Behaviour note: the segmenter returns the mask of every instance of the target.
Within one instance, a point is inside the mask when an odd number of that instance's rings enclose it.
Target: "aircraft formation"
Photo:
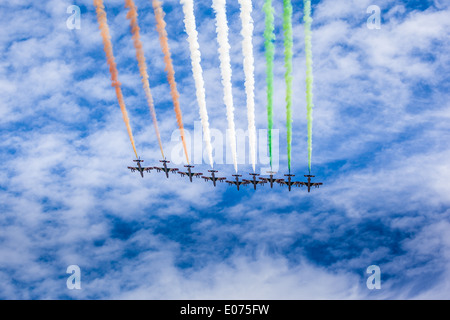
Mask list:
[[[256,173],[250,173],[247,179],[238,174],[238,167],[236,141],[236,126],[234,120],[234,107],[232,90],[229,33],[226,1],[212,0],[212,7],[216,20],[219,66],[223,88],[223,97],[230,139],[230,149],[236,174],[229,180],[225,177],[219,177],[218,170],[209,170],[207,175],[194,172],[189,160],[187,147],[174,67],[164,18],[166,14],[160,0],[151,0],[155,15],[158,37],[164,56],[164,64],[178,126],[186,160],[186,169],[183,173],[176,168],[169,168],[164,152],[155,109],[154,100],[150,90],[149,77],[138,21],[138,10],[133,0],[125,0],[125,6],[128,10],[126,16],[130,23],[130,29],[136,54],[136,59],[146,98],[162,157],[162,167],[143,167],[138,154],[119,79],[119,72],[115,61],[107,17],[103,0],[93,0],[107,62],[111,76],[111,84],[115,89],[117,99],[135,156],[136,165],[128,168],[133,172],[139,172],[142,178],[153,170],[164,173],[168,179],[170,173],[177,173],[193,182],[193,177],[200,178],[216,186],[218,182],[225,182],[240,190],[241,186],[252,185],[255,191],[259,185],[270,184],[271,189],[276,184],[287,186],[289,191],[294,187],[306,186],[309,193],[312,187],[318,187],[323,184],[319,182],[311,182],[312,144],[313,78],[312,69],[311,0],[303,0],[304,17],[303,15],[306,67],[306,91],[308,167],[307,181],[296,181],[291,171],[293,119],[293,89],[292,84],[293,68],[292,64],[293,52],[292,20],[293,10],[291,0],[284,0],[282,4],[284,57],[286,92],[285,96],[286,108],[287,167],[288,172],[283,179],[274,177],[275,172],[268,172],[269,178],[261,177]],[[255,121],[255,96],[254,57],[252,41],[254,30],[252,15],[253,5],[251,0],[239,0],[242,42],[243,68],[245,77],[244,84],[246,96],[249,143],[249,160],[255,172],[257,143]],[[205,91],[205,81],[201,64],[201,54],[195,18],[194,0],[181,0],[184,17],[184,28],[187,38],[197,101],[202,128],[203,138],[211,168],[213,167],[213,152]],[[275,10],[271,0],[266,0],[263,7],[265,27],[263,35],[266,61],[267,119],[267,142],[269,159],[272,168],[272,138],[274,107],[274,93],[275,27]]]
[[[157,170],[157,172],[164,172],[167,178],[169,178],[169,173],[177,173],[184,177],[188,177],[191,183],[194,177],[203,179],[207,182],[212,182],[214,187],[217,187],[217,182],[226,183],[231,186],[235,185],[239,192],[241,186],[252,185],[255,191],[258,185],[264,186],[262,185],[269,184],[272,189],[275,183],[281,186],[287,186],[289,191],[291,191],[293,187],[307,187],[307,191],[310,192],[312,187],[318,188],[324,183],[318,182],[311,182],[311,178],[316,176],[309,174],[303,176],[307,178],[307,181],[294,181],[292,180],[295,175],[290,173],[284,175],[287,179],[280,179],[273,176],[277,173],[271,171],[267,172],[269,177],[259,177],[261,174],[249,173],[251,177],[250,179],[242,179],[242,175],[237,174],[233,175],[234,179],[229,180],[225,177],[217,177],[218,170],[208,170],[211,176],[206,176],[201,173],[192,172],[194,166],[190,165],[183,166],[188,170],[183,172],[176,168],[170,168],[166,165],[171,162],[167,160],[159,160],[163,163],[163,167],[144,167],[140,165],[145,160],[138,159],[133,161],[137,163],[137,166],[127,167],[133,172],[139,172],[142,178],[144,177],[144,172],[150,173],[151,170]]]

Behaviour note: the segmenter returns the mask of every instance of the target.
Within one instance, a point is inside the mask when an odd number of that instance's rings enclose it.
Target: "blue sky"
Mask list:
[[[134,157],[110,79],[92,1],[46,1],[42,3],[20,0],[0,5],[0,238],[0,299],[435,299],[450,299],[450,166],[449,93],[450,9],[446,1],[335,0],[313,1],[314,117],[312,170],[324,187],[309,194],[299,188],[288,194],[284,187],[236,190],[221,184],[216,188],[198,179],[191,184],[185,179],[152,173],[143,179],[125,169]],[[139,154],[147,165],[155,165],[160,157],[135,58],[123,0],[105,0],[105,4],[121,83]],[[176,125],[150,1],[135,0],[162,138],[168,151]],[[197,0],[195,6],[210,126],[224,132],[227,127],[220,75],[212,1]],[[185,126],[190,131],[199,118],[181,5],[175,0],[163,2]],[[302,19],[303,1],[293,0],[294,76],[292,169],[299,177],[307,172],[304,44]],[[245,129],[247,125],[238,2],[227,3],[233,75],[233,89],[237,128]],[[273,1],[276,10],[275,111],[274,127],[280,130],[280,175],[286,171],[284,94],[285,90],[281,25],[282,1]],[[257,129],[267,129],[262,0],[253,1]],[[82,290],[68,290],[66,284],[68,265],[80,266]],[[368,30],[366,9],[372,4],[381,7],[381,30]],[[73,4],[81,7],[81,30],[67,29],[67,7]],[[381,290],[368,290],[366,268],[377,264],[381,270]],[[233,173],[232,164],[216,165],[227,177]],[[248,163],[238,168],[245,175],[252,167]],[[209,168],[206,163],[195,168],[204,172]]]

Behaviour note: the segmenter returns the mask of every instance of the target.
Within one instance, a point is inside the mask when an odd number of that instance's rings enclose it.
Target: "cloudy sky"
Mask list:
[[[279,187],[245,188],[240,192],[221,183],[216,188],[200,179],[191,183],[175,174],[168,179],[154,171],[143,179],[127,170],[134,156],[111,82],[92,0],[50,0],[41,2],[20,0],[0,3],[0,299],[434,299],[450,299],[450,128],[449,75],[450,69],[450,8],[446,1],[354,0],[313,0],[314,115],[312,172],[325,186],[308,194],[305,190]],[[104,0],[119,74],[138,151],[147,166],[157,165],[160,155],[138,70],[124,0]],[[168,158],[177,164],[177,126],[150,0],[136,0],[142,37],[162,137]],[[196,0],[195,7],[210,126],[225,135],[226,111],[223,101],[212,0]],[[181,5],[178,0],[168,0],[163,3],[185,127],[193,135],[199,116]],[[292,170],[299,178],[307,173],[305,63],[303,29],[303,1],[293,0],[294,72]],[[276,33],[274,129],[279,130],[279,177],[287,172],[282,17],[282,1],[274,0]],[[245,131],[247,124],[238,1],[228,1],[227,11],[230,33],[236,127]],[[257,129],[267,129],[263,0],[253,0]],[[368,290],[366,269],[373,264],[381,268],[381,290]],[[69,290],[66,285],[69,265],[81,267],[81,290]],[[67,8],[73,4],[81,8],[81,29],[67,28]],[[369,5],[381,7],[381,29],[368,29]],[[234,166],[215,160],[222,175],[231,176]],[[251,167],[247,160],[238,169],[245,176]],[[208,163],[196,163],[196,169],[206,173]],[[264,167],[262,157],[257,169]]]

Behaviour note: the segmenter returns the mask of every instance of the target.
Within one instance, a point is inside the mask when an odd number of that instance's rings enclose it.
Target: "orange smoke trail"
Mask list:
[[[137,160],[138,157],[133,136],[124,100],[118,79],[118,73],[116,65],[114,58],[110,34],[105,10],[104,9],[103,0],[94,0],[94,4],[96,8],[97,18],[103,41],[104,46],[104,50],[106,54],[107,58],[107,62],[111,75],[112,85],[115,89],[120,108],[122,112],[124,122],[125,122],[130,140]]]
[[[140,29],[138,25],[137,16],[137,8],[133,0],[125,0],[125,7],[130,9],[126,17],[130,20],[130,24],[131,28],[133,41],[136,52],[136,56],[144,90],[150,111],[159,145],[163,159],[165,158],[162,145],[158,124],[155,111],[153,98],[152,96],[148,79],[149,77],[147,70],[146,62],[142,45],[140,38]]]
[[[175,73],[172,62],[166,29],[166,24],[164,20],[164,14],[160,0],[153,0],[152,3],[155,15],[157,26],[157,30],[159,35],[159,39],[162,50],[164,54],[165,70],[167,74],[168,81],[170,85],[170,89],[176,115],[178,125],[181,133],[181,137],[187,161],[189,163],[188,155],[187,150],[185,139],[183,123],[182,119],[182,115],[179,102],[179,94],[177,90],[175,78]]]

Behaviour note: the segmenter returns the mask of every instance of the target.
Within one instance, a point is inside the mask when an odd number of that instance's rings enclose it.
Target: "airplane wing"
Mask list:
[[[136,167],[126,167],[132,171],[130,172],[134,172],[139,169]]]
[[[226,178],[225,177],[221,177],[221,178],[216,179],[221,182],[223,182]]]
[[[199,177],[204,173],[194,173],[193,175],[197,177]]]
[[[212,177],[210,177],[202,176],[202,178],[206,181],[211,180],[212,182]]]
[[[149,171],[155,168],[152,167],[143,167],[142,169],[147,172],[151,172]]]
[[[187,173],[183,172],[178,172],[179,174],[183,176],[187,175]]]
[[[168,170],[170,171],[168,172],[175,172],[179,170],[176,168],[172,168]]]
[[[235,186],[236,182],[237,181],[230,181],[226,180],[225,182],[229,184],[229,185],[233,185],[234,184]]]
[[[280,184],[280,185],[285,184],[287,183],[283,180],[285,179],[276,179],[276,182]]]
[[[163,170],[163,168],[159,167],[155,167],[152,169],[155,169],[159,172]]]
[[[319,187],[321,185],[323,185],[323,183],[310,183],[311,188],[312,186]],[[298,182],[296,183],[300,186],[308,186],[308,183],[304,182]]]

